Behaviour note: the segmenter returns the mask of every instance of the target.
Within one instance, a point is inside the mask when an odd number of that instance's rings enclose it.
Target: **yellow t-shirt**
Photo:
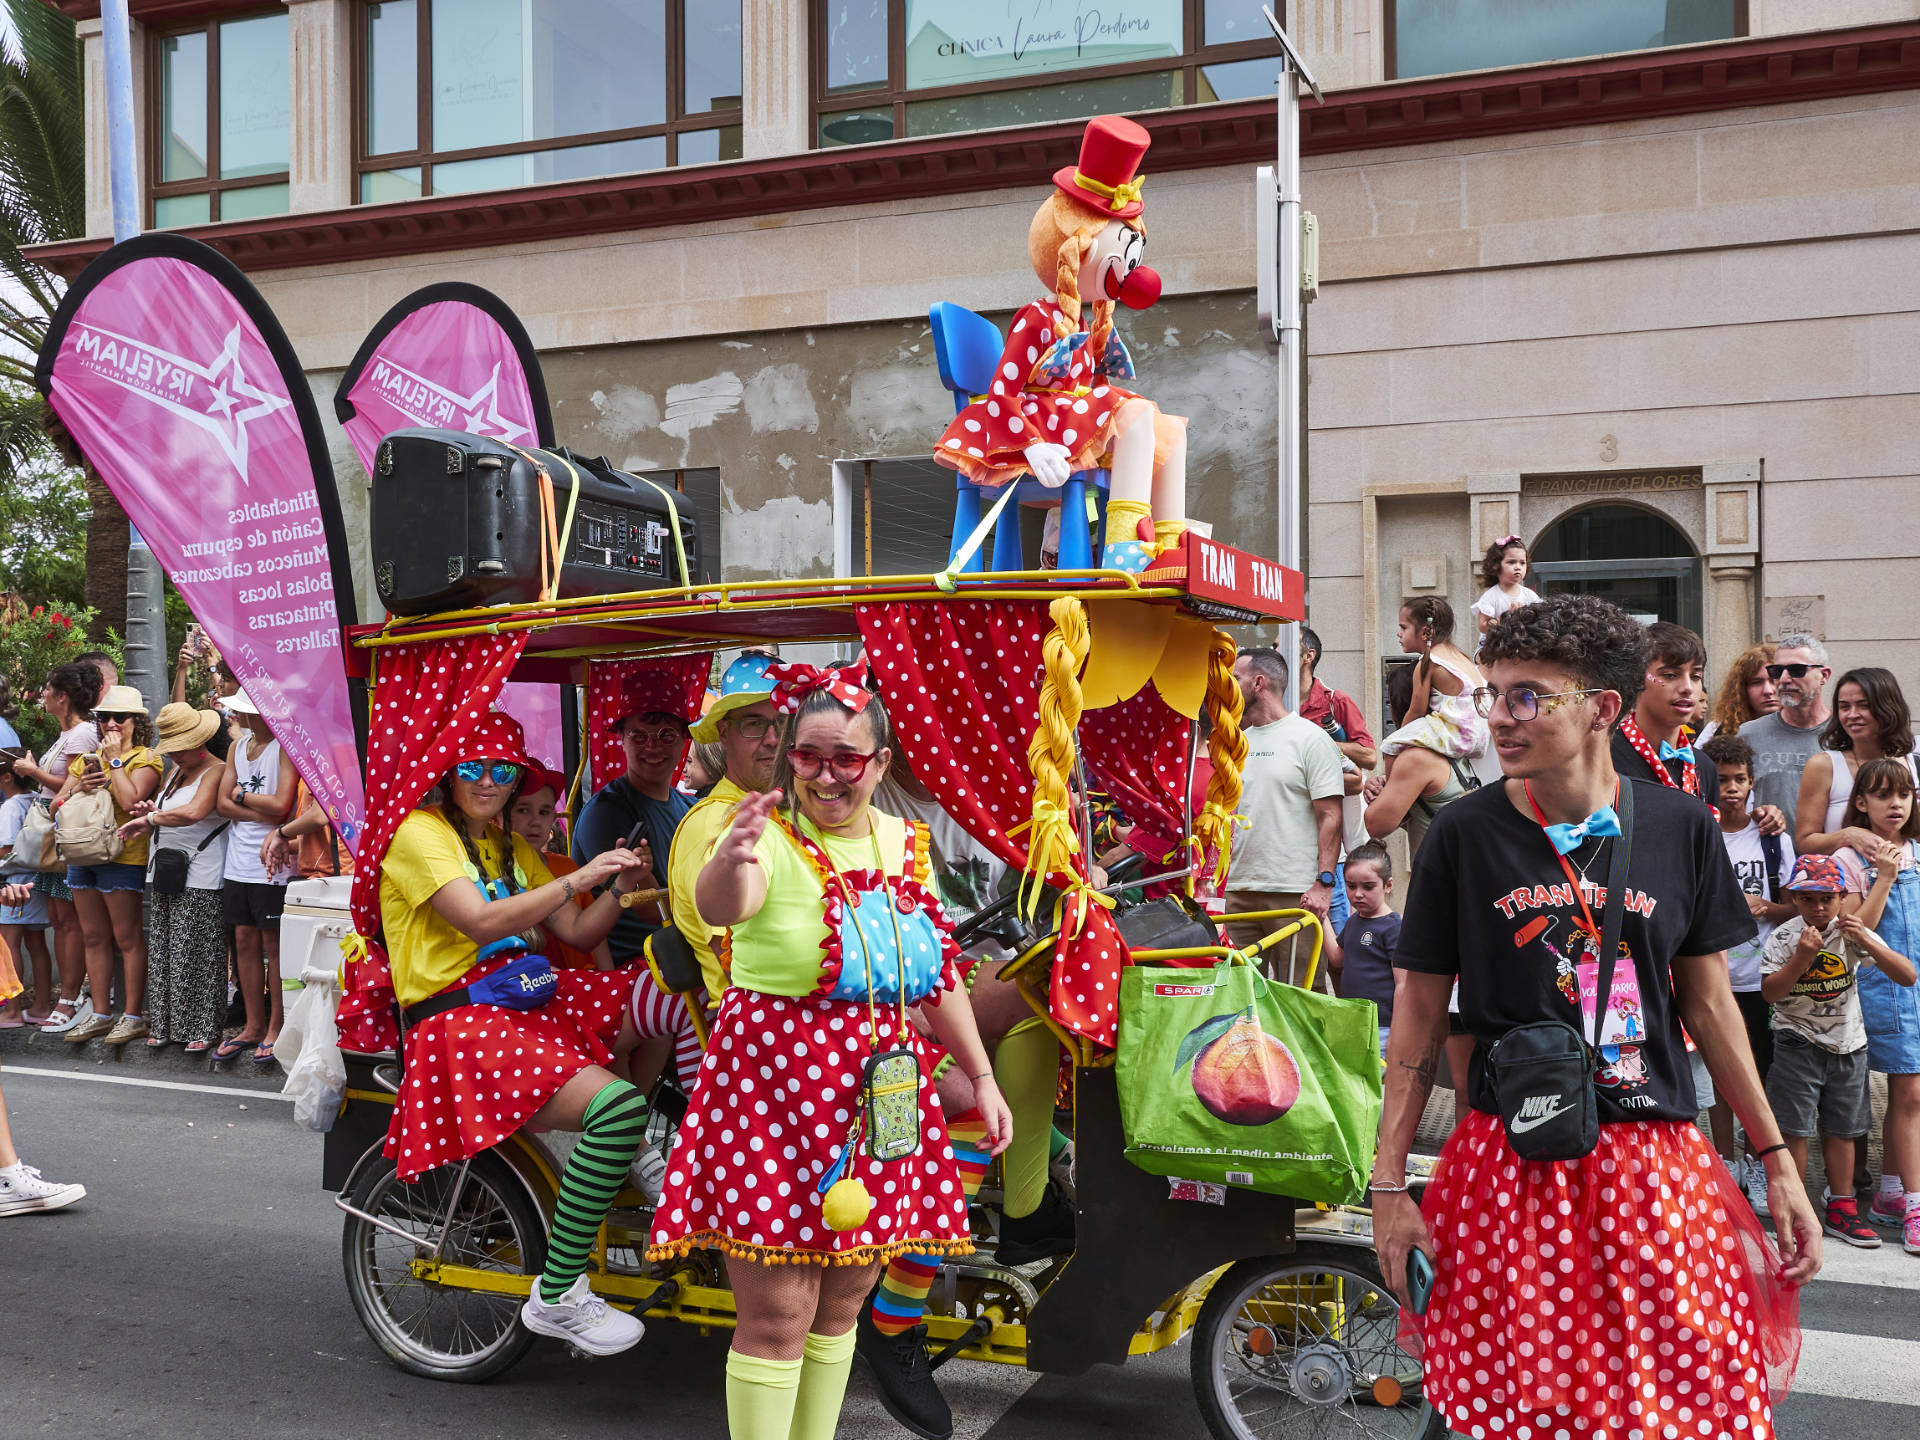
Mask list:
[[[132,779],[132,772],[139,769],[164,770],[164,762],[147,747],[136,747],[124,753],[122,769]],[[148,834],[143,833],[125,842],[122,853],[114,863],[144,867],[147,862],[150,842]],[[69,776],[80,777],[85,771],[85,757],[76,757],[69,761]],[[115,820],[118,825],[125,825],[133,818],[130,813],[122,809],[115,800]],[[102,754],[99,761],[104,768],[108,763]]]
[[[458,836],[438,810],[416,810],[400,824],[382,864],[380,887],[381,915],[396,997],[403,1006],[413,1005],[458,982],[475,963],[479,948],[475,941],[446,921],[431,904],[431,897],[452,880],[480,881]],[[551,872],[522,837],[512,836],[516,883],[523,892],[552,882]],[[495,827],[476,846],[490,875],[502,873],[501,831]]]
[[[762,993],[798,997],[813,994],[822,980],[826,929],[823,888],[809,860],[786,834],[770,821],[756,847],[756,855],[767,874],[767,895],[759,912],[731,929],[731,981],[734,986]],[[822,845],[836,868],[843,872],[876,869],[876,851],[889,876],[905,874],[907,827],[903,820],[872,809],[873,833],[856,839],[825,836],[801,815],[801,831]]]
[[[748,792],[724,776],[683,818],[675,832],[669,866],[670,914],[675,927],[690,944],[700,963],[710,1005],[717,1005],[728,983],[712,944],[715,931],[700,916],[695,898],[696,882],[718,839],[731,822],[734,811]]]

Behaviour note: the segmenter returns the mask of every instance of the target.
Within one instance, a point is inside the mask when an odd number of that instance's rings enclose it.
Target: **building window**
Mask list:
[[[1099,0],[1031,0],[1009,5],[981,5],[978,0],[813,0],[816,143],[823,147],[1156,109],[1273,93],[1278,46],[1260,12],[1260,0],[1135,0],[1123,9]]]
[[[284,10],[157,36],[153,92],[158,96],[158,122],[151,127],[156,151],[151,157],[153,225],[162,228],[285,213],[289,199],[290,102],[288,18]]]
[[[1646,625],[1661,619],[1701,631],[1702,585],[1700,561],[1684,534],[1664,517],[1652,511],[1625,504],[1602,504],[1575,511],[1559,520],[1536,541],[1531,552],[1537,587],[1542,594],[1593,594],[1617,604]]]
[[[1747,0],[1562,0],[1546,5],[1538,0],[1385,0],[1385,58],[1388,77],[1396,79],[1488,69],[1726,39],[1748,33]]]
[[[440,0],[389,0],[364,5],[359,58],[358,199],[372,203],[573,180],[738,158],[741,152],[741,13],[739,0]]]

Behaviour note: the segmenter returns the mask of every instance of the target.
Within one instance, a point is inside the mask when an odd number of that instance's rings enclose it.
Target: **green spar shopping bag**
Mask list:
[[[1249,964],[1233,959],[1209,970],[1132,966],[1122,970],[1117,1081],[1128,1160],[1151,1174],[1240,1185],[1309,1202],[1349,1203],[1361,1200],[1373,1157],[1382,1101],[1376,1008],[1370,1000],[1337,999],[1268,980]]]

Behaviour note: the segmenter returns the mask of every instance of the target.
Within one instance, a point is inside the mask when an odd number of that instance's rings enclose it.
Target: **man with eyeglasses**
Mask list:
[[[1728,979],[1725,951],[1756,931],[1708,808],[1676,788],[1620,778],[1611,759],[1612,731],[1637,698],[1649,665],[1646,633],[1622,609],[1590,595],[1557,595],[1500,616],[1479,651],[1488,684],[1474,693],[1504,776],[1450,804],[1435,818],[1416,862],[1394,961],[1397,979],[1380,1139],[1371,1181],[1374,1232],[1387,1284],[1407,1296],[1410,1251],[1424,1254],[1435,1276],[1420,1320],[1426,1397],[1452,1426],[1512,1435],[1673,1433],[1711,1416],[1713,1434],[1772,1435],[1769,1365],[1797,1348],[1797,1309],[1790,1292],[1819,1270],[1821,1228],[1766,1100]],[[1599,1136],[1587,1154],[1550,1163],[1520,1158],[1532,1131],[1566,1114],[1568,1090],[1546,1088],[1524,1064],[1497,1074],[1488,1057],[1520,1027],[1559,1024],[1600,1039],[1590,1075]],[[1457,978],[1461,1017],[1476,1043],[1467,1081],[1472,1110],[1453,1131],[1420,1204],[1409,1196],[1405,1163],[1447,1038],[1447,998]],[[1682,1021],[1765,1162],[1780,1257],[1700,1132]],[[1610,897],[1618,907],[1618,948],[1611,966],[1599,962]],[[1625,893],[1608,897],[1610,872],[1624,845]],[[1553,1337],[1553,1344],[1486,1345],[1508,1335]],[[1629,786],[1631,837],[1623,837],[1620,803]]]
[[[612,727],[625,755],[627,770],[594,795],[583,810],[572,837],[571,856],[580,863],[626,844],[651,863],[648,872],[636,877],[631,889],[657,888],[668,867],[675,831],[694,803],[692,797],[678,790],[673,782],[688,743],[688,724],[680,715],[664,710],[645,710],[625,715]],[[638,961],[647,938],[666,921],[663,906],[645,905],[625,910],[607,939],[614,959],[622,966]]]
[[[1775,684],[1780,710],[1744,723],[1738,733],[1754,750],[1753,789],[1756,804],[1776,806],[1789,818],[1796,814],[1802,775],[1808,761],[1820,750],[1820,735],[1832,715],[1823,691],[1832,673],[1826,648],[1816,636],[1799,633],[1782,636],[1766,672]]]

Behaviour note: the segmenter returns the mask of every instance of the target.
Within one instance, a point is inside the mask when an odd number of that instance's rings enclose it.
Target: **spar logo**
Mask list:
[[[212,360],[204,363],[138,339],[79,321],[72,328],[67,352],[83,369],[143,398],[213,436],[244,483],[249,483],[249,428],[252,423],[291,407],[288,396],[258,386],[245,375],[240,358],[241,326],[235,325]]]
[[[530,436],[531,430],[508,419],[498,408],[501,362],[496,361],[489,379],[470,395],[464,395],[388,360],[376,359],[364,379],[389,406],[421,427],[461,429],[470,433],[496,436],[511,442]]]

